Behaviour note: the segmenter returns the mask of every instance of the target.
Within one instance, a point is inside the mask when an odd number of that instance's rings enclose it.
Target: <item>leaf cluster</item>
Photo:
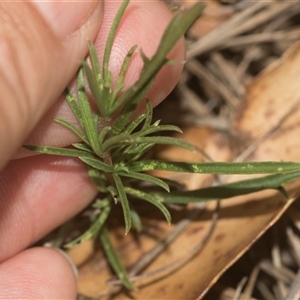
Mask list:
[[[126,55],[116,83],[113,82],[113,76],[109,69],[110,54],[117,28],[130,0],[124,0],[115,18],[109,34],[102,64],[99,63],[93,43],[89,42],[89,59],[83,63],[77,78],[77,95],[73,96],[67,88],[64,93],[67,103],[75,116],[79,126],[75,126],[65,120],[56,118],[55,122],[65,127],[78,137],[82,141],[65,148],[25,145],[27,149],[46,154],[77,157],[87,165],[89,175],[101,196],[93,205],[99,213],[93,217],[91,227],[77,239],[66,246],[71,247],[90,238],[99,237],[109,260],[113,268],[126,287],[132,289],[133,287],[110,241],[105,224],[115,203],[120,203],[123,210],[125,225],[125,234],[129,231],[133,222],[138,230],[141,226],[141,222],[137,213],[130,204],[129,198],[136,198],[149,202],[157,207],[163,214],[168,222],[171,223],[171,215],[163,203],[178,203],[183,204],[191,202],[205,201],[224,198],[269,188],[282,189],[282,184],[300,177],[300,164],[291,162],[239,163],[194,163],[145,160],[143,155],[156,144],[174,145],[193,151],[193,146],[183,140],[161,135],[162,132],[182,132],[178,127],[171,125],[161,125],[159,121],[153,122],[152,118],[153,110],[150,101],[146,100],[146,112],[135,117],[136,109],[145,98],[147,93],[160,69],[167,63],[175,63],[168,60],[167,55],[178,40],[202,12],[203,6],[198,3],[185,13],[180,12],[175,15],[166,30],[155,54],[150,58],[141,52],[144,64],[139,78],[136,83],[123,92],[125,85],[124,81],[132,56],[137,50],[137,46],[133,46]],[[254,179],[222,186],[195,191],[189,191],[169,193],[169,187],[166,181],[146,173],[153,170],[161,170],[192,173],[237,174],[274,174],[259,180]],[[149,193],[139,187],[136,182],[149,182],[162,190],[158,193]],[[91,101],[95,102],[96,110],[92,109]],[[84,86],[87,79],[88,87]]]

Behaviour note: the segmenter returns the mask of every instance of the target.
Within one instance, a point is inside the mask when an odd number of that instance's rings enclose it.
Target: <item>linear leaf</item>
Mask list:
[[[97,81],[97,83],[100,83],[102,79],[101,74],[101,72],[98,58],[96,50],[94,44],[90,41],[88,41],[89,53],[89,55],[91,62],[93,72]]]
[[[80,70],[78,76],[77,80],[78,90],[78,96],[79,106],[80,110],[81,110],[85,133],[87,135],[89,142],[90,145],[96,154],[100,156],[102,155],[102,152],[100,144],[98,138],[98,130],[97,126],[94,121],[94,119],[86,93],[84,86],[84,81],[83,74],[82,70]]]
[[[167,208],[161,203],[164,199],[159,196],[146,193],[142,191],[127,187],[125,187],[125,192],[130,195],[144,200],[156,206],[162,212],[166,219],[169,224],[171,223],[171,216]]]
[[[122,181],[118,175],[114,173],[112,175],[114,179],[120,200],[123,210],[125,225],[125,233],[126,235],[129,231],[131,227],[131,218],[130,209],[128,201],[124,188]]]
[[[124,151],[123,150],[124,155],[129,157],[131,159],[132,159],[131,156],[134,155],[134,156],[139,155],[143,155],[145,151],[147,151],[152,147],[155,145],[152,143],[147,143],[145,144],[140,144],[128,145]],[[127,157],[126,158],[125,160],[127,160]]]
[[[99,192],[106,193],[107,191],[107,187],[106,178],[104,178],[104,173],[99,170],[92,167],[90,167],[88,171],[88,174],[93,183]]]
[[[122,110],[120,114],[114,124],[113,131],[114,129],[114,134],[118,134],[123,131],[124,131],[124,129],[127,125],[130,119],[136,110],[138,106],[138,104],[142,101],[144,97],[146,92],[144,93],[143,94],[143,90],[140,95],[132,95],[132,101],[126,104]],[[150,81],[149,81],[147,86],[145,87],[145,91],[149,89],[151,86],[154,80]],[[117,111],[120,108],[112,108]],[[120,97],[116,102],[117,104],[120,100]]]
[[[136,45],[132,47],[127,54],[124,60],[119,74],[116,86],[112,94],[110,104],[112,106],[116,100],[118,95],[125,85],[124,80],[126,74],[131,58],[137,47],[137,45]],[[111,111],[111,115],[112,114],[116,111]]]
[[[104,126],[99,134],[98,139],[99,139],[99,143],[103,144],[105,139],[109,132],[110,134],[111,130],[111,126]]]
[[[124,132],[128,133],[132,133],[138,126],[146,117],[146,114],[141,114],[143,115],[140,115],[134,120],[127,125],[123,132],[126,133]]]
[[[143,129],[138,132],[131,134],[134,136],[144,136],[158,132],[165,131],[172,131],[182,133],[182,131],[178,126],[170,125],[161,125],[157,126],[153,126],[146,128],[148,129]]]
[[[147,182],[149,182],[158,186],[159,186],[168,192],[170,191],[169,186],[162,180],[153,176],[146,174],[135,172],[129,171],[128,173],[126,172],[118,172],[119,175],[122,176],[131,178]]]
[[[269,175],[264,177],[240,181],[228,184],[220,185],[218,186],[189,191],[172,192],[171,194],[163,193],[159,193],[159,196],[164,199],[162,200],[166,203],[186,204],[192,202],[199,202],[230,198],[236,196],[252,193],[260,191],[267,189],[274,189],[278,190],[287,196],[283,190],[282,186],[287,183],[300,178],[300,171],[295,172],[290,172],[286,173]]]
[[[128,275],[120,259],[118,254],[115,249],[110,239],[109,234],[106,228],[107,227],[103,227],[100,233],[100,240],[108,260],[112,268],[125,287],[131,290],[135,289],[134,288],[133,284],[131,283]]]
[[[112,112],[110,111],[111,97],[112,93],[113,77],[111,72],[108,72],[108,79],[105,80],[108,82],[104,82],[102,92],[102,96],[104,100],[103,103],[104,101],[105,110],[106,114],[104,115],[103,116],[108,118],[112,116]]]
[[[151,103],[147,98],[146,101],[146,118],[142,128],[143,129],[141,130],[146,129],[150,126],[151,126],[151,124],[153,116],[153,108]]]
[[[120,147],[122,148],[117,149],[117,151],[113,153],[114,161],[118,163],[119,162],[125,162],[127,163],[131,161],[139,159],[142,156],[152,147],[155,145],[153,144],[140,144],[136,145],[130,145],[125,148],[127,149]]]
[[[148,143],[169,145],[176,146],[192,151],[194,150],[194,147],[189,143],[183,140],[175,138],[162,136],[155,136],[151,137],[140,137],[136,138],[136,143]]]
[[[225,162],[181,162],[153,160],[143,160],[145,161],[133,162],[129,163],[128,167],[130,170],[139,172],[143,171],[162,170],[176,172],[194,173],[211,174],[262,174],[281,173],[295,171],[300,170],[300,163],[294,162],[239,162],[235,163]]]
[[[131,207],[130,209],[132,222],[135,228],[138,232],[141,232],[142,228],[142,223],[140,218],[139,215],[136,210],[135,210]]]
[[[176,138],[159,136],[147,137],[135,137],[131,135],[129,138],[126,138],[122,140],[121,139],[119,143],[111,143],[110,148],[106,146],[105,150],[111,149],[115,147],[118,147],[126,145],[137,144],[161,144],[177,146],[188,150],[193,151],[194,150],[193,146],[189,143],[185,141]],[[113,137],[116,138],[118,137]]]
[[[83,62],[82,65],[84,73],[86,76],[88,81],[89,87],[92,93],[94,101],[96,102],[98,109],[102,116],[106,116],[105,106],[103,100],[104,102],[104,97],[103,97],[100,83],[97,80],[97,75],[92,71],[87,63]]]
[[[98,170],[102,170],[101,171],[110,173],[114,171],[113,166],[109,165],[105,163],[100,160],[93,157],[79,156],[80,161],[81,160],[88,165]]]
[[[114,147],[118,147],[123,144],[124,145],[126,145],[128,140],[129,142],[131,139],[131,135],[130,135],[126,133],[120,133],[119,135],[113,136],[109,138],[104,142],[102,148],[103,146],[103,151],[106,152],[110,149]]]
[[[120,23],[126,9],[129,3],[129,0],[123,0],[110,28],[109,34],[106,43],[103,60],[103,71],[102,69],[103,79],[106,84],[107,80],[109,71],[109,67],[108,67],[113,43],[117,29]]]
[[[82,150],[86,152],[91,152],[89,153],[93,154],[93,151],[90,146],[84,143],[73,143],[72,146],[77,149]]]
[[[89,229],[80,236],[71,242],[65,245],[66,248],[72,248],[78,244],[83,242],[89,239],[94,238],[96,237],[107,219],[109,215],[111,207],[108,199],[103,199],[102,201],[103,205],[100,214],[96,220]]]
[[[63,94],[68,104],[76,118],[82,129],[84,128],[83,122],[82,119],[82,115],[77,102],[69,90],[69,89],[66,88]]]
[[[55,147],[47,146],[39,146],[27,145],[23,145],[23,147],[31,151],[32,151],[44,154],[55,155],[65,156],[74,157],[79,157],[88,158],[90,159],[95,157],[92,154],[85,151],[78,150],[72,149]]]
[[[159,57],[161,56],[160,53],[166,53],[164,57],[171,49],[170,45],[174,45],[179,39],[189,28],[194,22],[201,14],[205,7],[202,3],[197,3],[189,9],[186,13],[180,12],[175,15],[166,29],[161,39],[161,40],[165,42],[159,44],[157,51],[154,56],[151,60],[157,59],[156,56]],[[152,65],[151,61],[150,62]]]
[[[89,144],[89,143],[85,135],[81,132],[74,126],[68,122],[62,119],[58,118],[54,118],[54,121],[59,124],[65,127],[75,134],[77,136],[83,141],[87,144]]]

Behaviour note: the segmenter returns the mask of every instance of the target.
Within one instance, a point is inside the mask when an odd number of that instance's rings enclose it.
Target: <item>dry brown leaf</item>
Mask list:
[[[183,266],[172,273],[151,283],[144,283],[140,290],[133,292],[130,297],[127,293],[119,293],[114,299],[129,299],[132,295],[137,299],[192,299],[204,295],[208,289],[230,265],[236,261],[269,227],[273,225],[289,206],[293,200],[288,201],[275,191],[266,191],[223,201],[218,222],[212,236],[201,252]],[[295,104],[300,98],[299,79],[300,75],[300,43],[297,43],[277,62],[271,66],[253,81],[248,90],[246,104],[237,117],[233,127],[236,133],[248,146],[266,134],[268,138],[256,144],[256,148],[247,159],[254,160],[289,160],[300,161],[300,141],[299,137],[300,119]],[[148,234],[142,234],[138,240],[134,236],[130,235],[125,238],[119,226],[113,232],[114,242],[120,249],[120,254],[126,266],[130,266],[144,253],[154,245],[171,230],[172,226],[168,227],[159,215],[155,220],[146,219]],[[143,272],[154,270],[181,257],[198,242],[204,237],[210,225],[210,219],[215,203],[210,203],[205,211],[197,221],[193,221],[186,232],[180,237]],[[242,147],[231,140],[224,134],[210,131],[202,128],[198,129],[194,128],[186,131],[188,138],[206,151],[216,160],[229,160],[237,148]],[[96,297],[109,288],[106,282],[111,275],[102,256],[99,251],[95,257],[81,268],[78,283],[79,292],[86,295]],[[173,160],[178,156],[187,159],[186,154],[177,152],[178,150],[171,149],[163,153]],[[287,189],[292,197],[299,194],[299,182],[288,185]],[[203,184],[207,179],[202,181],[198,179],[192,185]],[[234,180],[227,176],[226,180]],[[189,181],[194,181],[191,176]]]
[[[297,126],[297,119],[300,119],[295,115],[300,112],[295,105],[300,102],[300,93],[299,89],[300,75],[300,42],[296,42],[292,47],[288,49],[282,57],[263,71],[260,75],[255,78],[248,88],[247,95],[243,105],[243,109],[237,117],[237,121],[234,125],[234,129],[241,135],[249,138],[250,141],[254,141],[270,131],[292,109],[295,114],[287,119],[290,119],[283,126],[289,131],[298,131],[292,126]],[[276,152],[278,150],[275,146]]]
[[[248,88],[246,103],[237,118],[233,127],[240,137],[240,139],[246,141],[248,145],[254,144],[257,148],[245,158],[251,160],[261,161],[272,160],[300,161],[300,141],[299,137],[300,131],[300,118],[298,106],[300,98],[300,91],[298,87],[298,83],[300,78],[300,42],[296,42],[290,49],[286,51],[285,55],[269,67],[256,78]],[[251,246],[251,239],[256,239],[282,215],[288,207],[292,200],[286,203],[279,203],[281,196],[277,194],[272,201],[267,195],[270,191],[265,191],[252,196],[242,197],[239,203],[243,203],[248,197],[248,199],[258,195],[257,210],[262,214],[269,213],[271,208],[264,206],[265,201],[271,200],[269,204],[274,205],[278,202],[278,211],[271,213],[273,217],[272,221],[267,222],[267,218],[263,218],[253,221],[249,217],[249,223],[252,226],[238,228],[243,228],[244,233],[249,242],[249,246]],[[299,194],[300,188],[299,181],[292,184],[288,185],[287,189],[292,198]],[[255,236],[251,229],[255,226],[262,231]],[[231,265],[233,261],[228,260],[224,269]],[[247,248],[235,253],[239,257]],[[236,241],[232,248],[239,246],[240,241]],[[216,281],[220,274],[213,279],[212,283]],[[226,205],[230,204],[232,200],[224,203]],[[255,143],[260,138],[261,143]],[[241,225],[238,221],[235,226]],[[239,201],[237,197],[235,201]]]

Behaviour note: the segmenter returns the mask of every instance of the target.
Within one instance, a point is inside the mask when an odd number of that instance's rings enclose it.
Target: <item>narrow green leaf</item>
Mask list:
[[[85,133],[89,141],[89,143],[92,148],[97,155],[100,156],[103,154],[98,138],[98,130],[97,126],[94,121],[94,119],[86,93],[84,85],[84,81],[83,74],[82,70],[80,70],[78,76],[77,82],[78,88],[78,95],[79,107],[81,111],[84,128]]]
[[[124,79],[130,62],[131,58],[137,47],[137,45],[136,45],[132,47],[127,54],[124,60],[119,74],[116,86],[112,94],[110,104],[110,110],[117,99],[117,97],[120,92],[124,87],[125,86]],[[115,113],[115,111],[110,111],[111,114]]]
[[[103,227],[100,233],[100,240],[104,250],[107,258],[112,268],[125,287],[128,289],[133,290],[134,288],[133,284],[131,283],[128,275],[120,259],[118,254],[115,249],[110,239],[109,234],[106,228],[107,227]]]
[[[72,146],[77,149],[82,150],[86,152],[90,152],[92,154],[94,153],[90,146],[84,143],[73,143]]]
[[[111,207],[110,208],[110,203],[108,199],[104,199],[102,200],[103,204],[102,209],[100,214],[96,220],[89,229],[80,236],[71,242],[65,245],[66,248],[72,248],[80,243],[81,243],[89,239],[94,238],[96,237],[103,226],[109,215]]]
[[[96,169],[101,171],[110,173],[114,171],[113,166],[107,164],[103,162],[99,159],[97,159],[94,157],[90,158],[92,157],[83,156],[79,156],[78,158],[88,165]]]
[[[94,44],[90,41],[88,41],[89,52],[89,56],[91,61],[92,69],[98,84],[102,81],[101,72],[98,58],[96,50]]]
[[[182,131],[179,127],[172,125],[161,125],[157,126],[152,126],[141,130],[137,132],[132,134],[132,136],[144,136],[155,133],[165,131],[170,131],[182,133]]]
[[[135,228],[138,232],[141,232],[142,230],[142,223],[140,218],[137,212],[131,207],[130,209],[132,222]]]
[[[146,174],[135,172],[133,172],[129,170],[129,172],[118,172],[119,175],[122,176],[139,180],[147,182],[149,182],[162,188],[168,192],[170,191],[169,186],[162,180],[156,177]]]
[[[132,102],[126,104],[122,109],[120,114],[114,124],[113,129],[115,135],[116,135],[124,131],[124,129],[127,125],[128,124],[130,119],[136,110],[139,103],[143,100],[144,94],[142,94],[136,96],[132,95]],[[147,90],[152,86],[153,81],[152,81],[148,83]],[[112,110],[116,111],[120,108],[116,107],[118,108],[113,108]],[[120,99],[117,99],[119,100],[115,102],[118,103]]]
[[[112,100],[111,97],[112,93],[112,89],[113,81],[112,74],[113,73],[109,72],[108,78],[111,78],[106,80],[110,82],[108,84],[108,82],[103,84],[102,96],[104,100],[104,101],[105,110],[106,114],[102,116],[107,117],[109,118],[113,115],[111,111],[110,110],[110,105]]]
[[[120,133],[119,135],[113,136],[109,138],[104,142],[102,148],[103,146],[103,151],[106,152],[115,147],[119,147],[119,146],[128,144],[129,143],[127,142],[131,140],[131,135],[130,135],[126,133]]]
[[[146,118],[142,128],[143,129],[141,130],[146,129],[150,126],[151,126],[151,124],[153,116],[153,108],[151,103],[147,98],[146,101]]]
[[[123,211],[125,224],[125,233],[126,235],[129,231],[131,227],[131,220],[130,209],[128,201],[124,188],[122,181],[119,176],[115,173],[112,174],[118,193],[119,199],[121,203]]]
[[[118,173],[123,172],[128,173],[129,171],[128,167],[123,163],[125,162],[120,162],[122,163],[117,164],[119,163],[114,163],[113,168],[114,168],[114,172],[120,174]]]
[[[111,126],[107,126],[103,127],[100,133],[99,134],[98,140],[99,138],[99,144],[100,142],[103,146],[104,143],[104,141],[106,137],[111,131],[112,130]],[[101,148],[105,149],[103,147]]]
[[[62,119],[58,118],[54,118],[54,121],[59,124],[65,127],[75,134],[77,136],[83,141],[87,144],[89,144],[89,143],[85,135],[81,132],[74,126],[68,122]]]
[[[123,147],[118,148],[112,155],[113,158],[116,163],[122,162],[127,163],[138,159],[146,153],[150,148],[154,146],[154,144],[137,144],[139,145],[133,144],[135,145],[130,145]]]
[[[82,115],[76,100],[75,99],[69,90],[69,89],[66,88],[64,92],[64,96],[68,104],[76,118],[82,129],[84,128],[83,122],[82,119]]]
[[[177,162],[154,160],[143,160],[145,161],[134,162],[128,163],[128,168],[133,171],[139,172],[143,171],[162,170],[176,172],[194,173],[211,174],[262,174],[281,173],[295,171],[300,170],[300,163],[294,162],[237,162],[235,163],[225,162]]]
[[[173,18],[169,24],[162,37],[161,40],[166,42],[159,44],[157,51],[153,57],[152,56],[152,61],[161,57],[160,53],[165,53],[164,56],[166,56],[172,48],[172,47],[179,39],[189,28],[200,15],[203,11],[206,6],[201,3],[197,3],[193,6],[186,12],[179,11]],[[151,60],[148,64],[152,64]]]
[[[135,139],[135,143],[141,144],[140,143],[160,144],[176,146],[192,151],[194,150],[194,147],[189,143],[183,140],[175,138],[162,136],[155,136],[151,137],[138,137]]]
[[[169,187],[173,188],[173,190],[178,191],[186,191],[186,185],[184,183],[174,180],[172,180],[168,178],[164,178],[156,177],[162,180],[167,184],[168,184]],[[171,193],[173,193],[172,191]]]
[[[74,157],[79,157],[93,159],[94,157],[92,154],[85,151],[78,150],[72,149],[55,147],[47,146],[36,146],[28,145],[24,145],[22,146],[28,150],[44,154],[55,155],[65,156]]]
[[[164,200],[162,201],[166,203],[181,204],[185,204],[193,202],[198,202],[209,201],[219,199],[224,199],[233,197],[252,193],[257,192],[268,189],[275,189],[281,192],[286,196],[286,192],[284,190],[282,186],[287,183],[300,178],[300,170],[295,172],[291,172],[279,174],[268,175],[268,176],[240,181],[228,184],[221,185],[214,187],[205,188],[196,190],[188,191],[172,192],[171,194],[163,193],[157,194]]]
[[[152,147],[155,145],[152,143],[147,143],[145,144],[135,144],[126,146],[126,149],[123,150],[124,157],[124,161],[128,161],[128,159],[132,160],[133,158],[132,156],[136,157],[136,155],[142,155]]]
[[[103,78],[103,79],[106,84],[107,80],[109,71],[109,63],[112,47],[116,32],[118,27],[121,22],[122,17],[129,3],[129,0],[123,0],[119,9],[114,19],[110,29],[108,37],[106,43],[103,60],[103,72],[102,70]]]
[[[192,151],[194,150],[193,146],[187,142],[184,141],[176,138],[159,136],[147,137],[135,137],[131,135],[128,139],[124,134],[124,139],[119,138],[119,142],[114,142],[118,140],[118,136],[112,137],[110,140],[112,141],[106,141],[103,145],[103,150],[104,148],[106,152],[107,151],[116,147],[125,146],[123,145],[153,144],[162,144],[176,146]]]
[[[143,121],[146,117],[146,114],[141,114],[143,115],[140,115],[135,119],[127,125],[123,132],[126,133],[124,132],[128,133],[132,133]]]
[[[70,226],[70,221],[67,221],[67,222],[63,224],[59,227],[58,231],[55,235],[54,240],[52,246],[56,248],[60,248],[62,247],[66,237],[68,233],[68,230]]]
[[[105,174],[99,170],[92,167],[90,167],[88,171],[88,174],[93,183],[99,192],[106,193],[107,193],[107,184],[105,176]]]
[[[83,71],[87,78],[90,90],[91,90],[93,97],[94,100],[97,105],[99,111],[102,116],[106,116],[107,111],[106,113],[104,102],[108,100],[103,97],[101,83],[99,83],[97,79],[100,75],[95,74],[90,68],[88,64],[84,62],[82,64]]]
[[[125,192],[130,195],[134,197],[142,199],[156,206],[162,212],[166,219],[169,224],[171,223],[171,216],[169,212],[166,207],[162,204],[162,201],[165,199],[157,195],[153,195],[146,193],[142,191],[127,187],[125,187]]]

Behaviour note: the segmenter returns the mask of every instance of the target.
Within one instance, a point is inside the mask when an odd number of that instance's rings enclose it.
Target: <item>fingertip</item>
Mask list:
[[[76,299],[76,278],[71,265],[65,257],[56,250],[49,248],[32,248],[22,252],[10,259],[4,262],[0,266],[0,299]]]

